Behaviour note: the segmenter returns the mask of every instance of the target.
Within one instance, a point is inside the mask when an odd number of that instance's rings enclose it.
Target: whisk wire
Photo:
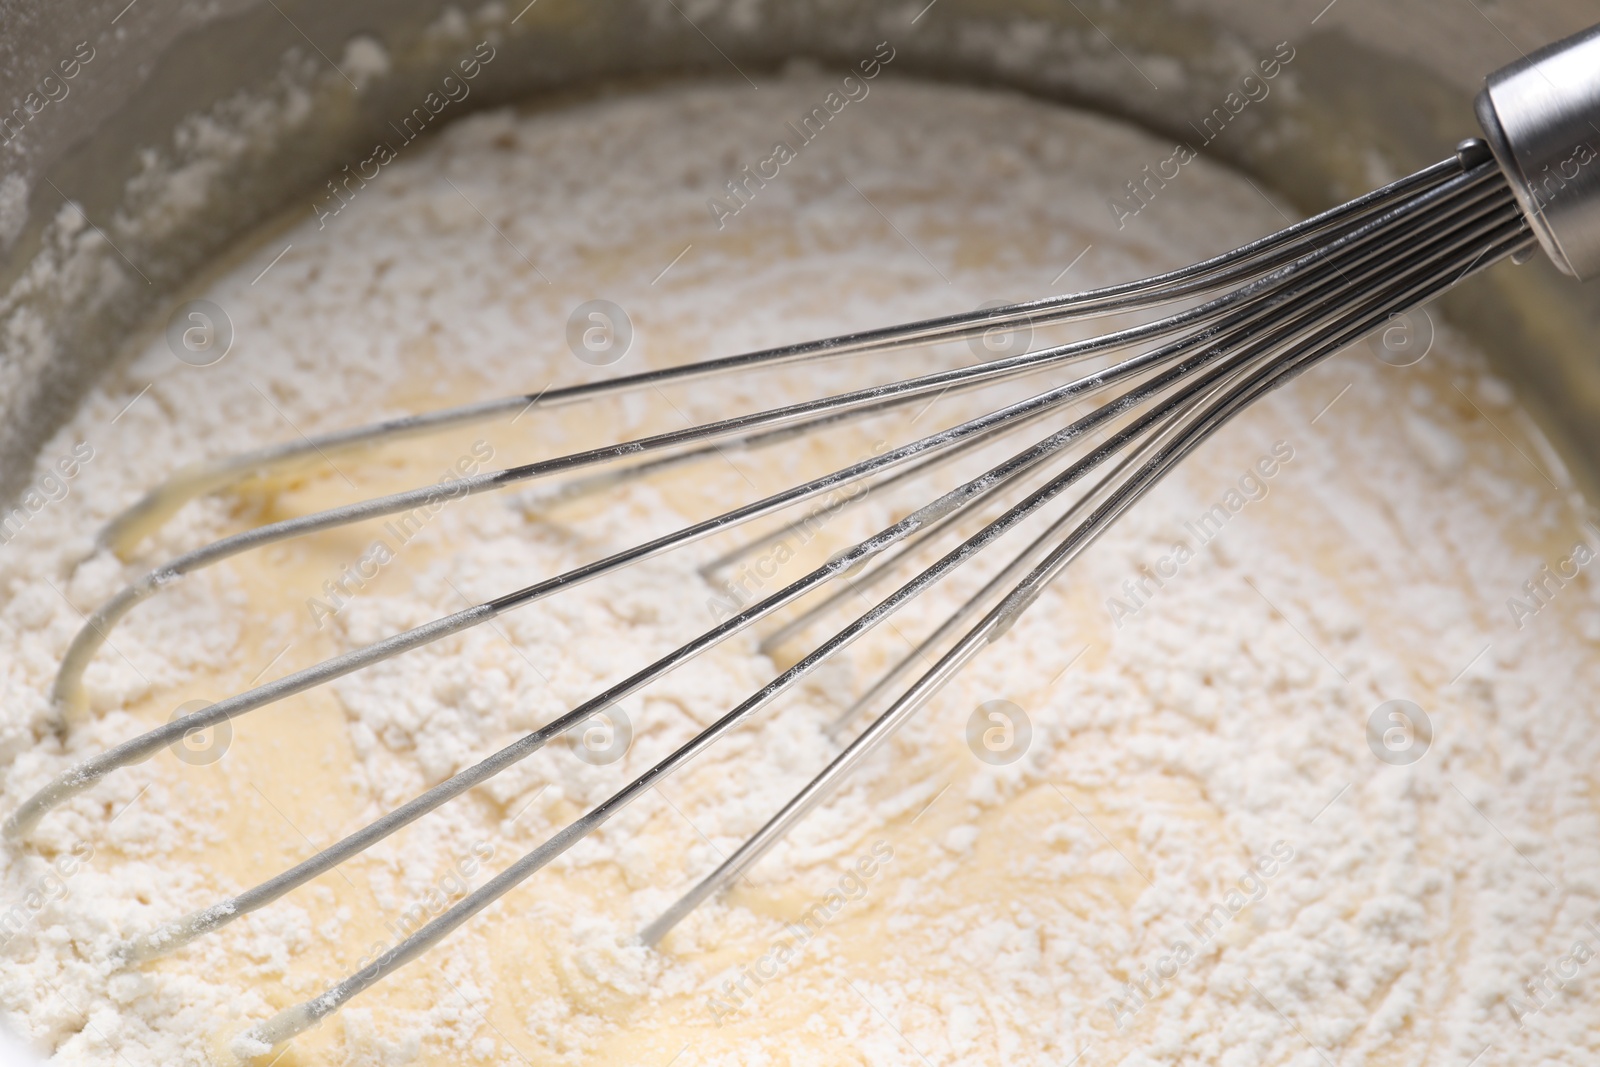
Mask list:
[[[1387,284],[1407,283],[1398,297],[1381,291],[1378,282],[1356,292],[1355,325],[1334,317],[1269,333],[1256,348],[1204,373],[978,533],[839,632],[740,705],[583,816],[556,833],[473,894],[376,961],[368,971],[345,979],[315,1000],[286,1011],[250,1033],[267,1044],[298,1031],[398,966],[402,966],[610,818],[613,814],[767,704],[811,670],[997,538],[1146,432],[1155,429],[1157,447],[1131,478],[1120,478],[1126,463],[1099,484],[1107,498],[970,632],[837,759],[823,775],[814,801],[803,791],[761,840],[769,845],[834,782],[922,703],[985,643],[1005,630],[1058,572],[1169,468],[1257,396],[1385,321],[1389,314],[1522,245],[1529,239],[1519,216],[1491,205],[1485,218],[1456,223],[1395,264],[1379,265]],[[1168,419],[1176,412],[1187,410],[1242,373],[1248,376],[1174,432]],[[653,943],[679,916],[676,910],[644,931],[643,939]],[[683,910],[690,908],[736,874],[731,857],[723,876]],[[756,843],[740,851],[753,862],[761,847]],[[1471,245],[1489,240],[1488,254]]]
[[[1021,570],[1090,503],[1099,502],[1094,512],[1080,523],[983,618],[764,825],[705,878],[639,933],[643,944],[655,945],[694,909],[738,879],[811,811],[837,789],[851,772],[988,644],[1002,636],[1048,584],[1125,510],[1190,452],[1252,401],[1384,323],[1394,311],[1449,288],[1468,273],[1529,246],[1533,239],[1520,218],[1499,228],[1496,241],[1481,255],[1455,261],[1433,273],[1427,281],[1412,288],[1406,298],[1386,301],[1333,338],[1308,347],[1292,358],[1260,365],[1250,377],[1177,429],[1167,441],[1158,437],[1145,454],[1134,454],[1062,517],[890,673],[892,677],[925,658],[937,640],[957,628]],[[1130,466],[1137,472],[1123,480],[1119,475]]]
[[[103,529],[97,542],[123,556],[192,498],[230,487],[245,479],[321,462],[379,444],[429,435],[540,409],[557,408],[641,390],[691,382],[725,374],[778,367],[806,361],[894,351],[968,339],[1004,326],[1057,324],[1142,309],[1181,296],[1226,288],[1232,279],[1277,261],[1311,240],[1353,225],[1389,204],[1447,181],[1458,169],[1454,160],[1447,160],[1242,247],[1174,271],[1087,293],[1069,294],[973,314],[954,315],[662,369],[405,416],[304,438],[190,466],[150,491]]]
[[[1043,422],[1058,427],[847,547],[589,699],[261,884],[152,930],[118,950],[131,963],[162,955],[263,907],[347,861],[732,637],[795,608],[758,646],[773,650],[854,604],[870,604],[736,706],[358,972],[248,1031],[246,1044],[268,1047],[299,1033],[430,948],[721,739],[790,692],[802,680],[1020,527],[1044,527],[878,677],[826,729],[838,739],[861,713],[888,704],[754,835],[639,933],[648,946],[747,871],[986,646],[1000,638],[1068,565],[1174,466],[1255,400],[1388,321],[1534,241],[1507,182],[1481,146],[1469,146],[1452,159],[1202,264],[1116,286],[394,419],[181,470],[108,525],[99,543],[123,553],[190,498],[345,450],[633,391],[762,368],[939,345],[1005,327],[1042,326],[1144,310],[1157,317],[1081,340],[734,416],[268,523],[182,553],[136,580],[92,613],[64,657],[52,694],[63,717],[82,710],[84,671],[111,631],[137,605],[187,575],[249,550],[354,523],[560,475],[573,476],[537,501],[551,505],[735,450],[771,448],[843,423],[882,416],[923,400],[966,394],[1072,368],[1074,377],[755,500],[244,691],[88,757],[28,797],[3,826],[12,839],[27,834],[47,812],[121,767],[149,757],[193,730],[216,725],[625,568],[839,493],[838,510],[913,484]],[[790,516],[700,565],[707,580],[812,520]],[[1075,405],[1104,393],[1112,394],[1081,415]],[[872,604],[868,593],[893,581],[900,583]]]

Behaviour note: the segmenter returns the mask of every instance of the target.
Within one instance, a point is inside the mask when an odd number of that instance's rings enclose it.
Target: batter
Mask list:
[[[1416,315],[1399,341],[1350,349],[1241,417],[1146,500],[824,807],[733,888],[648,951],[633,936],[755,829],[837,751],[821,729],[991,570],[960,575],[451,937],[261,1064],[1123,1064],[1588,1064],[1600,1048],[1600,1008],[1584,992],[1600,946],[1600,848],[1593,783],[1600,739],[1586,696],[1600,686],[1600,608],[1590,566],[1599,536],[1507,386],[1437,316]],[[585,562],[899,440],[1019,392],[955,398],[775,450],[732,454],[591,498],[562,500],[543,484],[267,548],[195,575],[134,610],[87,672],[91,719],[60,742],[49,729],[49,684],[83,613],[162,560],[227,533],[322,507],[976,358],[965,346],[695,384],[400,444],[194,502],[125,561],[91,547],[101,523],[187,462],[399,414],[1128,279],[1209,256],[1284,225],[1279,207],[1201,154],[1134,216],[1107,207],[1172,146],[1105,120],[1013,96],[897,80],[889,54],[871,77],[796,69],[764,83],[691,83],[540,110],[477,113],[405,147],[339,208],[298,212],[189,293],[225,311],[234,339],[220,362],[177,359],[164,331],[140,340],[39,458],[40,505],[0,550],[0,718],[6,811],[70,764],[188,709]],[[909,490],[843,510],[786,555],[709,576],[698,570],[737,536],[648,562],[272,707],[121,772],[54,813],[4,863],[0,892],[0,1007],[5,1023],[55,1063],[142,1066],[235,1062],[237,1034],[351,973],[686,740],[832,631],[821,626],[764,654],[748,632],[645,690],[620,709],[281,901],[140,969],[115,964],[114,945],[279,872],[613,683],[928,497]],[[594,339],[567,340],[575,307],[595,299],[622,309],[632,343]],[[796,130],[820,106],[826,128]]]

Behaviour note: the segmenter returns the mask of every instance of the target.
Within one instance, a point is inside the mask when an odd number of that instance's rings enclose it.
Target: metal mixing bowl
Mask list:
[[[1363,191],[1380,179],[1439,158],[1475,127],[1471,102],[1484,75],[1537,45],[1578,30],[1595,16],[1587,0],[1528,0],[1515,10],[1412,0],[1121,0],[785,0],[516,0],[464,9],[430,0],[271,0],[90,0],[70,4],[6,0],[0,21],[0,290],[0,501],[9,501],[26,484],[30,459],[133,330],[158,324],[181,285],[255,226],[316,198],[318,189],[439,82],[467,37],[491,40],[498,53],[455,114],[612,80],[767,69],[794,55],[842,65],[887,37],[898,51],[898,73],[1008,86],[1119,115],[1179,139],[1280,41],[1296,49],[1290,87],[1242,115],[1206,152],[1238,166],[1309,212]],[[1600,330],[1600,290],[1575,285],[1539,260],[1522,270],[1498,269],[1446,302],[1446,314],[1492,351],[1583,483],[1600,467],[1600,360],[1589,358]],[[352,37],[379,40],[390,58],[386,71],[348,60]],[[95,237],[61,232],[68,198],[85,210]]]
[[[797,55],[844,67],[887,38],[897,51],[894,73],[1002,86],[1111,113],[1181,141],[1260,59],[1289,41],[1297,58],[1278,89],[1206,147],[1207,154],[1242,169],[1310,213],[1448,154],[1459,138],[1477,133],[1471,103],[1484,75],[1538,45],[1579,30],[1594,19],[1593,0],[1524,0],[1512,12],[1497,5],[1410,0],[712,0],[523,0],[459,9],[435,0],[79,0],[5,0],[0,10],[0,502],[8,503],[28,483],[33,455],[70,412],[97,372],[140,330],[160,329],[179,292],[244,236],[289,211],[314,210],[329,177],[368,155],[373,141],[435,86],[470,41],[491,40],[497,55],[452,114],[627,79],[758,73]],[[1586,489],[1600,465],[1600,287],[1571,283],[1540,257],[1520,269],[1500,267],[1455,293],[1444,314],[1479,341],[1513,383]],[[380,41],[387,64],[357,44]]]
[[[1244,113],[1205,151],[1250,173],[1309,212],[1447,154],[1458,138],[1477,132],[1470,104],[1484,74],[1537,45],[1583,28],[1594,16],[1587,0],[1530,0],[1511,12],[1487,5],[1357,0],[934,0],[534,0],[460,8],[430,0],[349,0],[336,4],[283,0],[89,0],[72,4],[7,0],[0,14],[0,245],[0,502],[14,497],[27,482],[31,458],[133,331],[159,325],[177,290],[252,228],[317,199],[317,190],[435,85],[467,39],[492,41],[498,52],[455,113],[621,79],[763,70],[796,55],[842,66],[889,38],[901,74],[1006,86],[1120,115],[1161,134],[1184,139],[1260,57],[1287,40],[1297,53],[1286,88]],[[1523,270],[1497,269],[1448,300],[1445,313],[1494,355],[1586,488],[1600,466],[1600,288],[1576,286],[1538,259]],[[380,41],[390,60],[381,72],[348,49],[359,37]],[[82,207],[96,233],[69,236],[68,198]]]

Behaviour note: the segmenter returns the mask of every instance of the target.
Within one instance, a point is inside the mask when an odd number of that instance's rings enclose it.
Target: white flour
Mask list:
[[[1090,551],[1029,615],[724,900],[701,908],[654,953],[628,939],[727,854],[833,755],[820,729],[982,576],[966,574],[632,807],[440,947],[299,1040],[279,1063],[1068,1064],[1286,1064],[1591,1064],[1600,1010],[1585,994],[1599,943],[1600,843],[1592,784],[1600,737],[1585,697],[1600,685],[1600,596],[1573,549],[1600,539],[1534,464],[1550,465],[1510,392],[1443,326],[1429,358],[1404,370],[1351,350],[1242,417]],[[1202,157],[1122,230],[1107,200],[1168,147],[1103,121],[1012,97],[878,80],[737,213],[706,205],[839,83],[801,70],[779,82],[675,87],[534,114],[479,114],[405,149],[334,218],[296,220],[197,292],[227,310],[236,336],[226,360],[204,369],[179,363],[157,335],[104,381],[39,460],[45,500],[0,550],[0,746],[6,811],[63,768],[172,714],[582,563],[814,470],[800,448],[738,456],[552,512],[537,488],[456,503],[375,555],[381,526],[248,555],[189,579],[135,610],[87,674],[95,717],[59,745],[48,732],[48,686],[81,614],[163,559],[243,526],[433,480],[465,456],[492,468],[912,370],[919,356],[739,378],[606,403],[582,418],[537,415],[190,505],[127,565],[102,553],[73,569],[100,524],[185,462],[398,413],[1114,281],[1192,261],[1282,225],[1277,209]],[[592,767],[558,744],[317,882],[142,971],[112,965],[113,945],[279,871],[620,679],[713,623],[717,591],[695,569],[734,540],[666,556],[240,720],[222,760],[202,767],[167,754],[119,773],[48,817],[0,879],[0,1008],[7,1023],[61,1063],[218,1063],[230,1037],[278,1009],[315,995],[658,759],[773,676],[747,634],[623,703],[635,737],[622,762]],[[568,313],[594,297],[628,309],[634,350],[611,372],[585,367],[564,345]],[[1414,700],[1432,718],[1432,745],[1418,763],[1393,767],[1368,749],[1367,717],[1389,700]],[[965,743],[973,707],[998,698],[1024,708],[1033,732],[1025,757],[1006,766],[979,761]],[[809,551],[828,552],[886,524],[919,498],[911,491],[838,513]],[[847,462],[871,451],[870,426],[820,458]],[[1220,505],[1228,518],[1203,538],[1190,525]],[[977,400],[938,407],[945,424]]]

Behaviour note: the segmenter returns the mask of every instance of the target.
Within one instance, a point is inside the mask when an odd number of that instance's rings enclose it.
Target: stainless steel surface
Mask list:
[[[1563,272],[1579,278],[1591,278],[1600,272],[1600,25],[1552,45],[1489,76],[1476,104],[1481,123],[1544,250]]]
[[[287,211],[303,217],[325,179],[364,150],[389,118],[410,108],[460,46],[449,25],[500,49],[462,110],[591,86],[601,81],[685,73],[737,77],[734,67],[759,75],[790,55],[841,64],[886,37],[898,48],[897,68],[921,76],[1004,86],[1117,114],[1177,140],[1194,137],[1190,122],[1237,87],[1241,71],[1285,41],[1298,55],[1278,92],[1245,111],[1205,153],[1255,173],[1310,213],[1443,156],[1471,122],[1470,100],[1486,72],[1594,21],[1591,0],[1528,0],[1513,11],[1405,0],[1381,5],[1267,0],[1166,0],[1042,5],[1026,0],[941,0],[922,17],[895,0],[800,0],[758,8],[729,0],[695,5],[692,22],[660,0],[552,0],[471,10],[451,24],[443,0],[276,1],[94,0],[67,5],[38,0],[5,0],[0,10],[0,100],[8,114],[83,43],[95,51],[62,100],[45,104],[15,136],[0,136],[0,501],[11,500],[28,483],[29,462],[98,372],[140,330],[159,328],[181,288],[238,239]],[[1550,285],[1541,266],[1487,276],[1445,309],[1497,356],[1581,481],[1600,468],[1600,363],[1587,357],[1600,333],[1600,296]],[[203,118],[231,128],[245,100],[263,103],[275,119],[245,132],[251,150],[202,160],[184,130]],[[347,43],[360,34],[383,43],[391,67],[353,86],[337,69]],[[116,245],[62,242],[59,214],[69,199]],[[199,168],[209,173],[204,196],[178,203],[160,194]]]

